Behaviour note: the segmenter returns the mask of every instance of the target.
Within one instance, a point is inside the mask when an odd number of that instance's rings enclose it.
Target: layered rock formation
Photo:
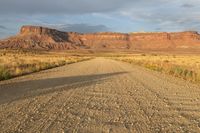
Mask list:
[[[0,48],[17,49],[26,49],[49,50],[57,50],[80,49],[89,49],[106,50],[110,49],[111,50],[115,49],[120,50],[164,50],[187,49],[200,49],[200,35],[196,32],[185,32],[169,33],[165,32],[159,33],[132,33],[128,34],[118,33],[105,32],[99,33],[83,34],[72,32],[64,32],[53,29],[43,27],[35,26],[23,26],[21,29],[19,34],[13,37],[0,41]]]
[[[31,49],[40,50],[60,50],[77,49],[77,48],[81,47],[82,43],[80,39],[79,34],[70,32],[69,33],[65,32],[62,32],[54,29],[44,28],[46,27],[32,26],[23,26],[21,29],[19,34],[13,37],[0,41],[0,48],[17,49],[28,49],[33,50]]]
[[[84,34],[80,36],[83,43],[85,45],[93,49],[129,49],[129,36],[128,34],[116,33],[110,33],[106,32],[104,33],[98,33],[88,34]]]
[[[200,35],[196,32],[179,32],[175,33],[139,33],[131,34],[130,37],[130,41],[132,45],[134,48],[143,49],[164,49],[170,49],[187,48],[193,48],[195,47],[200,48]]]

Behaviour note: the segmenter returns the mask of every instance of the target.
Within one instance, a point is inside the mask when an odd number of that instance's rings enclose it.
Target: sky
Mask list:
[[[160,32],[164,31],[168,32],[187,31],[200,31],[200,0],[0,0],[0,38],[5,38],[17,34],[19,30],[22,25],[38,25],[47,27],[54,28],[64,31],[71,31],[84,33],[109,31],[126,33],[133,32]]]

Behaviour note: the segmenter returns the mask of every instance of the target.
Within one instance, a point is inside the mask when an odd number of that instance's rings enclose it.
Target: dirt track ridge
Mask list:
[[[101,58],[97,58],[91,60],[77,63],[17,78],[0,82],[0,132],[45,132],[49,133],[78,132],[96,132],[109,132],[129,133],[140,132],[200,132],[200,86],[179,79],[125,63],[108,59]]]

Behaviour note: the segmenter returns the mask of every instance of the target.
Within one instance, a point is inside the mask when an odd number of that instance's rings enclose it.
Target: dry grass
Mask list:
[[[68,55],[64,53],[60,54],[56,53],[37,53],[29,52],[11,51],[0,51],[0,80],[5,80],[14,77],[19,76],[30,73],[52,68],[64,65],[90,59],[90,57],[84,56],[72,55]]]
[[[147,54],[139,54],[137,55],[130,55],[118,57],[111,57],[114,59],[123,61],[131,63],[148,68],[149,69],[165,73],[188,80],[196,82],[200,82],[200,56],[198,55],[167,55]]]

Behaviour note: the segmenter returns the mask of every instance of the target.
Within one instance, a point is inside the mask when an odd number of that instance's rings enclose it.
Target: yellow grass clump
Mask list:
[[[60,66],[77,62],[90,59],[90,57],[84,56],[77,56],[69,55],[62,53],[63,54],[53,53],[39,53],[27,52],[11,51],[13,52],[7,51],[0,51],[0,80],[5,80],[14,77],[35,72]]]
[[[168,74],[188,80],[196,82],[200,82],[200,56],[198,55],[166,55],[148,54],[138,54],[136,55],[132,55],[117,57],[111,57],[114,59],[131,63],[148,68],[149,69],[161,72]]]

